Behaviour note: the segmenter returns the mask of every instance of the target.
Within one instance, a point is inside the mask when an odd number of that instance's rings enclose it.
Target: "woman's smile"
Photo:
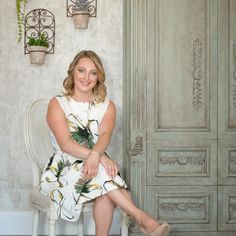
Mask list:
[[[86,86],[90,85],[90,82],[82,81],[79,82],[84,86]]]

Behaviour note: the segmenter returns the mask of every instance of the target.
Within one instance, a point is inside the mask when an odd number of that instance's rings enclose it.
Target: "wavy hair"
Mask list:
[[[74,58],[72,62],[71,62],[67,71],[68,76],[64,79],[63,84],[64,90],[65,88],[64,95],[69,97],[73,96],[74,92],[74,83],[73,72],[75,67],[81,58],[88,58],[93,61],[97,69],[97,73],[98,77],[97,83],[93,89],[93,93],[95,94],[95,101],[98,102],[102,102],[105,100],[106,94],[106,87],[104,83],[105,81],[105,71],[100,58],[99,57],[95,52],[88,50],[83,50],[78,53]]]

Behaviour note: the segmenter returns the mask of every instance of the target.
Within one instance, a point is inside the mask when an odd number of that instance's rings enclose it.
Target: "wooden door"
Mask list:
[[[236,19],[236,0],[220,0],[218,3],[218,76],[218,231],[222,232],[227,231],[234,231],[233,235],[236,235],[236,29],[235,25]]]
[[[236,230],[236,104],[236,29],[233,23],[236,19],[236,0],[131,0],[124,3],[125,17],[125,79],[124,83],[125,107],[125,154],[126,175],[131,186],[131,191],[135,201],[142,208],[157,218],[164,219],[171,223],[174,235],[205,235],[234,235]],[[138,228],[134,225],[131,229],[132,234],[138,234]]]

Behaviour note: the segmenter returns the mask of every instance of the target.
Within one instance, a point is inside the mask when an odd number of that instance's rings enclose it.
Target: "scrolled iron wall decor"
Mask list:
[[[35,9],[31,11],[25,16],[25,23],[24,44],[24,52],[25,54],[29,54],[29,52],[27,46],[27,42],[29,38],[29,37],[38,38],[40,34],[44,34],[47,37],[49,46],[48,45],[47,52],[48,54],[52,54],[54,53],[55,39],[55,18],[54,16],[49,10],[45,9]]]
[[[88,9],[90,17],[96,17],[97,15],[97,0],[91,0],[89,4],[89,8]],[[67,17],[72,17],[72,13],[75,8],[76,4],[75,3],[76,0],[67,0]]]

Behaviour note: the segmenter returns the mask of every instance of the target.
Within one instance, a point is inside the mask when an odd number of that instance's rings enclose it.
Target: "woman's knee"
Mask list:
[[[100,204],[98,203],[103,204],[111,204],[112,206],[113,202],[112,201],[106,193],[105,195],[103,195],[95,199],[95,204]]]

